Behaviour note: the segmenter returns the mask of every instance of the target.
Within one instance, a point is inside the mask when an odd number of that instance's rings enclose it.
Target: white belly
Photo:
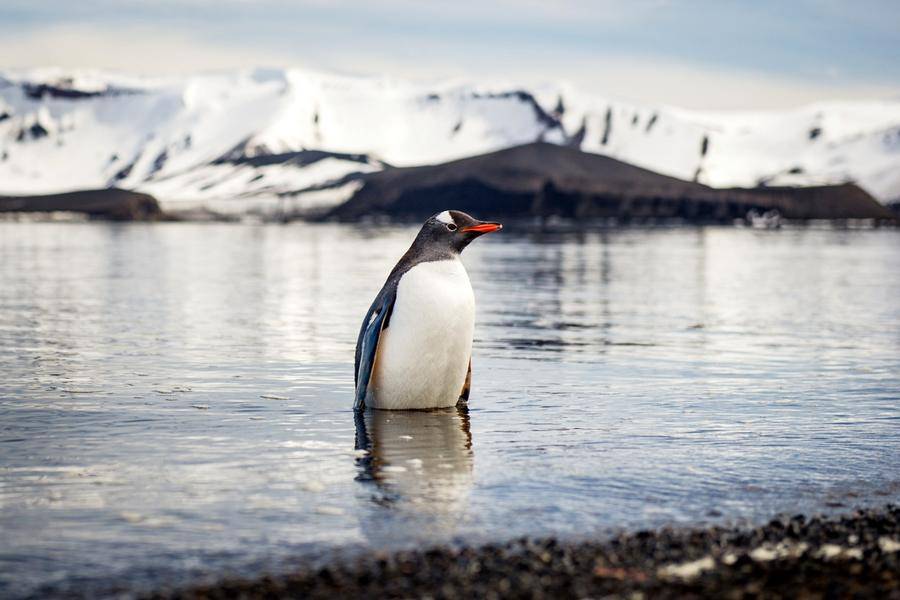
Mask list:
[[[457,259],[422,263],[412,268],[401,278],[388,328],[383,331],[379,341],[372,380],[369,386],[366,401],[367,406],[382,409],[422,409],[455,406],[465,381],[470,358],[474,328],[474,297],[467,273],[461,262]]]

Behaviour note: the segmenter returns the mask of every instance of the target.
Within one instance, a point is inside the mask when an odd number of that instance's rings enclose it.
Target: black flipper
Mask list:
[[[467,403],[469,398],[471,387],[472,366],[471,357],[470,358],[466,378],[458,400],[458,405]]]
[[[381,291],[370,308],[363,322],[358,338],[356,349],[355,372],[355,393],[354,410],[361,410],[365,408],[365,399],[374,364],[381,332],[388,327],[391,314],[396,296],[396,283],[388,283]]]

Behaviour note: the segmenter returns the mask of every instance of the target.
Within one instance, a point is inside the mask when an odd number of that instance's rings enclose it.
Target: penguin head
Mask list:
[[[481,235],[502,229],[501,223],[480,221],[463,212],[454,210],[446,210],[433,216],[426,221],[417,237],[421,240],[434,248],[447,249],[457,253],[461,252],[468,244]]]

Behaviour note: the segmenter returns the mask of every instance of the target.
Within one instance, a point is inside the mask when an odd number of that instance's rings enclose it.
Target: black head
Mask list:
[[[502,229],[502,225],[494,222],[482,222],[463,212],[452,210],[447,210],[431,217],[424,223],[413,243],[397,264],[389,276],[388,281],[396,280],[400,276],[414,266],[420,263],[454,258],[474,239],[484,234]]]
[[[423,250],[429,250],[441,252],[447,251],[458,254],[470,243],[479,236],[502,229],[502,225],[495,222],[486,222],[480,221],[463,212],[452,210],[446,210],[430,218],[425,222],[416,239],[414,246],[418,246]]]

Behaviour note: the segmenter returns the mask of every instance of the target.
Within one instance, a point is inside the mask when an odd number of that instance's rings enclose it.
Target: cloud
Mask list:
[[[855,83],[851,85],[823,78],[815,80],[791,78],[748,69],[730,69],[648,57],[606,56],[599,58],[569,60],[556,68],[536,69],[533,73],[509,71],[520,80],[540,81],[535,77],[534,72],[555,72],[558,77],[570,81],[580,90],[650,104],[666,104],[687,108],[710,109],[769,109],[794,107],[825,100],[854,99],[880,99],[900,96],[900,85],[873,83]]]
[[[263,66],[281,66],[287,64],[281,54],[261,48],[213,43],[186,32],[156,27],[123,27],[83,25],[59,25],[36,30],[0,35],[0,54],[7,66],[21,68],[56,66],[66,68],[96,68],[117,70],[140,74],[182,74],[206,70]]]
[[[276,39],[241,38],[222,31],[215,39],[178,27],[66,24],[0,35],[0,55],[9,67],[29,67],[102,68],[142,74],[182,74],[200,71],[268,66],[297,66],[362,74],[379,74],[429,80],[456,78],[478,81],[528,85],[565,81],[583,91],[650,104],[667,104],[692,108],[782,108],[822,100],[897,97],[900,86],[882,83],[850,83],[826,76],[802,79],[758,71],[705,65],[647,55],[612,54],[586,48],[534,45],[508,45],[503,42],[433,38],[421,33],[407,34],[401,43],[387,44],[380,35],[361,32],[350,34],[340,29],[318,28],[315,35],[299,35],[289,43]]]

